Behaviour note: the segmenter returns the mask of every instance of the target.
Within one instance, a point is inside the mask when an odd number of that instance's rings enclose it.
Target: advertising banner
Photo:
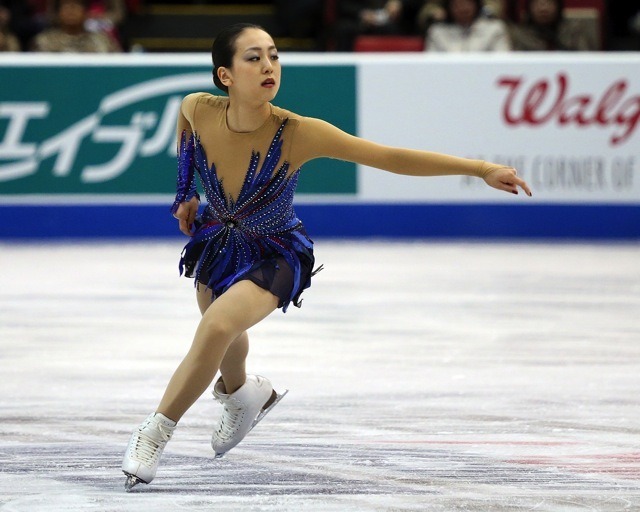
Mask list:
[[[640,56],[629,54],[509,54],[439,55],[415,54],[282,54],[283,82],[274,104],[302,115],[321,118],[346,131],[386,145],[433,151],[509,164],[532,186],[534,198],[517,197],[488,188],[477,178],[456,176],[424,179],[393,174],[342,161],[320,159],[304,165],[296,198],[297,212],[314,236],[363,237],[501,237],[640,238]],[[217,92],[211,82],[211,67],[208,54],[76,56],[25,54],[0,57],[0,238],[22,238],[175,236],[178,232],[167,208],[173,200],[176,179],[175,122],[182,97],[194,91]]]
[[[223,94],[213,87],[207,55],[186,58],[121,56],[82,61],[73,57],[27,56],[22,61],[0,61],[0,202],[6,202],[17,196],[29,195],[31,201],[166,201],[175,190],[176,168],[176,119],[182,98],[195,90]],[[323,73],[317,73],[305,66],[289,66],[278,99],[279,106],[311,116],[322,117],[355,133],[355,70],[353,66],[323,66]],[[307,171],[299,184],[301,193],[353,195],[356,187],[355,166],[351,163],[328,161],[322,163],[322,175]],[[342,94],[337,99],[330,91],[337,86]]]
[[[429,56],[428,61],[392,58],[361,63],[358,68],[359,135],[389,144],[424,149],[498,162],[516,167],[519,173],[533,188],[535,202],[561,203],[640,204],[640,58],[634,56],[579,54],[554,55]],[[468,178],[441,178],[421,181],[372,171],[359,175],[359,197],[372,201],[448,202],[453,201],[512,202],[514,198],[495,193],[477,180]]]

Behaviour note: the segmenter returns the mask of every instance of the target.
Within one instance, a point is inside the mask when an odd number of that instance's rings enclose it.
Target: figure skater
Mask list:
[[[211,440],[217,458],[236,446],[281,398],[266,378],[244,373],[249,344],[247,331],[279,307],[285,312],[291,303],[299,307],[301,291],[309,287],[314,267],[313,245],[291,204],[301,167],[313,158],[328,157],[358,163],[396,173],[417,176],[462,175],[477,176],[493,187],[516,195],[519,187],[531,196],[529,187],[511,167],[424,151],[388,147],[348,134],[320,119],[304,117],[272,105],[281,82],[281,67],[272,37],[258,25],[235,24],[219,34],[212,47],[214,84],[229,97],[198,92],[184,97],[177,122],[178,148],[177,194],[172,210],[182,232],[191,238],[183,250],[180,267],[187,277],[194,277],[198,304],[202,315],[189,351],[174,373],[155,412],[133,432],[123,460],[127,491],[138,483],[152,482],[163,450],[183,415],[211,384],[218,371],[222,374],[213,387],[213,395],[224,407]],[[208,204],[198,216],[199,198],[194,177],[197,170]]]

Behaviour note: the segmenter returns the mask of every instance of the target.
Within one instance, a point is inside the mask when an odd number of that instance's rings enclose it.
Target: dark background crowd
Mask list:
[[[389,51],[400,50],[454,52],[475,51],[640,51],[640,0],[309,0],[260,2],[259,0],[240,2],[145,0],[0,0],[0,51],[86,52],[156,51],[189,51],[183,40],[157,37],[140,37],[148,27],[157,26],[160,33],[166,30],[156,18],[164,15],[176,29],[187,34],[195,23],[189,13],[204,22],[208,34],[202,34],[201,41],[215,37],[215,27],[207,28],[203,15],[208,14],[217,20],[230,11],[235,12],[234,22],[244,12],[243,21],[252,21],[252,13],[260,12],[259,25],[268,15],[268,29],[276,38],[279,48],[310,51]],[[190,41],[197,46],[199,39],[191,36]]]

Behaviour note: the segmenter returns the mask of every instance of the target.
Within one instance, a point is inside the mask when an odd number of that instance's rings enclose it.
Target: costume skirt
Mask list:
[[[285,311],[291,302],[299,308],[301,304],[301,293],[311,285],[311,277],[319,270],[313,271],[315,260],[311,241],[302,228],[297,229],[295,234],[279,239],[280,243],[275,246],[278,250],[272,250],[273,243],[267,244],[260,240],[254,241],[260,250],[249,251],[255,255],[251,258],[241,257],[228,250],[224,237],[215,239],[203,239],[198,236],[201,226],[196,221],[196,232],[190,242],[185,246],[180,263],[180,270],[186,277],[195,278],[197,283],[212,289],[214,300],[234,284],[242,280],[248,280],[278,297],[278,307]],[[304,240],[303,245],[298,240]]]

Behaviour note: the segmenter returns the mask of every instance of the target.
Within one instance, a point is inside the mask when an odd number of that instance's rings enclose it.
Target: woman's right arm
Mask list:
[[[200,200],[196,185],[195,172],[193,125],[193,118],[197,99],[196,95],[190,95],[184,98],[178,115],[176,131],[178,145],[177,149],[178,157],[177,183],[176,197],[171,209],[174,217],[179,220],[179,230],[188,236],[192,236],[192,227],[197,213]]]

